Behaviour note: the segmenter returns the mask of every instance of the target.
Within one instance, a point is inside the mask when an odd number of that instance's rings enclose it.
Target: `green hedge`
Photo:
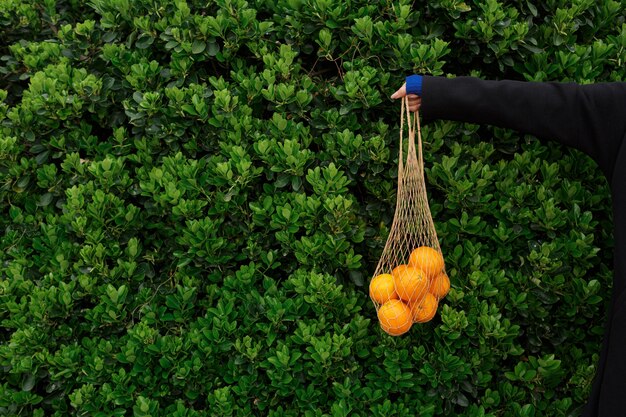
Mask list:
[[[610,289],[612,238],[608,186],[592,160],[577,152],[502,129],[441,121],[423,127],[429,198],[453,287],[434,320],[394,339],[380,331],[366,288],[388,234],[395,205],[399,104],[388,98],[410,73],[582,82],[623,80],[626,55],[626,12],[619,1],[439,1],[225,0],[4,0],[0,12],[0,406],[1,415],[67,416],[263,416],[574,416],[585,402],[594,376]]]

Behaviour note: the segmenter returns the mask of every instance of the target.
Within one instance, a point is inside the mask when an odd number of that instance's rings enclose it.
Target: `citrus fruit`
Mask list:
[[[408,265],[400,265],[393,270],[392,273],[394,279],[395,289],[400,299],[407,301],[415,301],[421,299],[427,292],[429,282],[426,274],[419,269]]]
[[[411,310],[406,304],[401,301],[396,299],[392,299],[384,303],[378,310],[378,317],[382,329],[390,335],[397,336],[406,333],[411,327],[413,322]]]
[[[448,293],[450,289],[450,282],[449,278],[446,273],[442,271],[432,280],[429,292],[439,299],[445,297]]]
[[[433,248],[426,246],[417,247],[410,255],[409,260],[409,265],[419,268],[431,279],[438,275],[444,269],[444,262],[443,257],[440,252]]]
[[[370,283],[369,290],[369,294],[371,299],[378,304],[383,304],[387,301],[394,299],[399,299],[398,295],[395,290],[393,275],[389,274],[382,274],[373,278]]]
[[[410,308],[413,320],[418,323],[422,323],[430,321],[434,316],[436,312],[438,306],[438,302],[434,295],[428,293],[422,300],[412,303]]]

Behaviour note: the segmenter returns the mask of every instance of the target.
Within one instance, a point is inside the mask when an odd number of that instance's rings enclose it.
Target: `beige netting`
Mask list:
[[[439,300],[447,294],[450,286],[429,206],[426,191],[423,165],[421,132],[418,113],[411,114],[408,107],[408,98],[403,98],[401,108],[401,122],[399,156],[397,201],[394,218],[388,239],[370,284],[370,296],[376,307],[381,328],[391,335],[399,335],[407,332],[414,323],[422,323],[431,320],[437,311]],[[404,156],[404,135],[405,127],[407,131],[406,158]],[[417,147],[414,141],[417,132]]]

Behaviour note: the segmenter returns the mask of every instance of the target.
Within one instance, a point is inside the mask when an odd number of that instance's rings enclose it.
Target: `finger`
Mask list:
[[[409,95],[408,101],[409,109],[414,112],[419,110],[421,106],[421,98],[417,96],[411,95]]]
[[[406,96],[406,83],[401,86],[391,97],[391,99],[397,99]]]

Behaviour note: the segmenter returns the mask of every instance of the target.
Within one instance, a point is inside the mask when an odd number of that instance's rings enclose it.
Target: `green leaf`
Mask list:
[[[36,382],[36,376],[30,373],[26,373],[28,374],[25,374],[22,380],[22,388],[21,386],[22,391],[26,391],[27,392],[31,391],[34,387]]]
[[[154,37],[147,33],[141,33],[143,34],[139,35],[136,41],[135,46],[140,49],[146,49],[150,47],[153,43],[154,41]]]
[[[38,206],[43,207],[48,206],[52,201],[53,197],[52,193],[46,193],[42,195],[41,194],[38,204]]]
[[[39,153],[35,159],[38,165],[40,165],[46,162],[47,161],[50,154],[50,152],[46,150],[46,151]]]
[[[203,52],[206,48],[206,43],[201,41],[197,41],[197,40],[193,42],[192,47],[192,53],[195,54],[199,54]]]
[[[209,42],[207,51],[208,55],[213,57],[217,55],[219,53],[220,49],[218,44],[214,42]]]

